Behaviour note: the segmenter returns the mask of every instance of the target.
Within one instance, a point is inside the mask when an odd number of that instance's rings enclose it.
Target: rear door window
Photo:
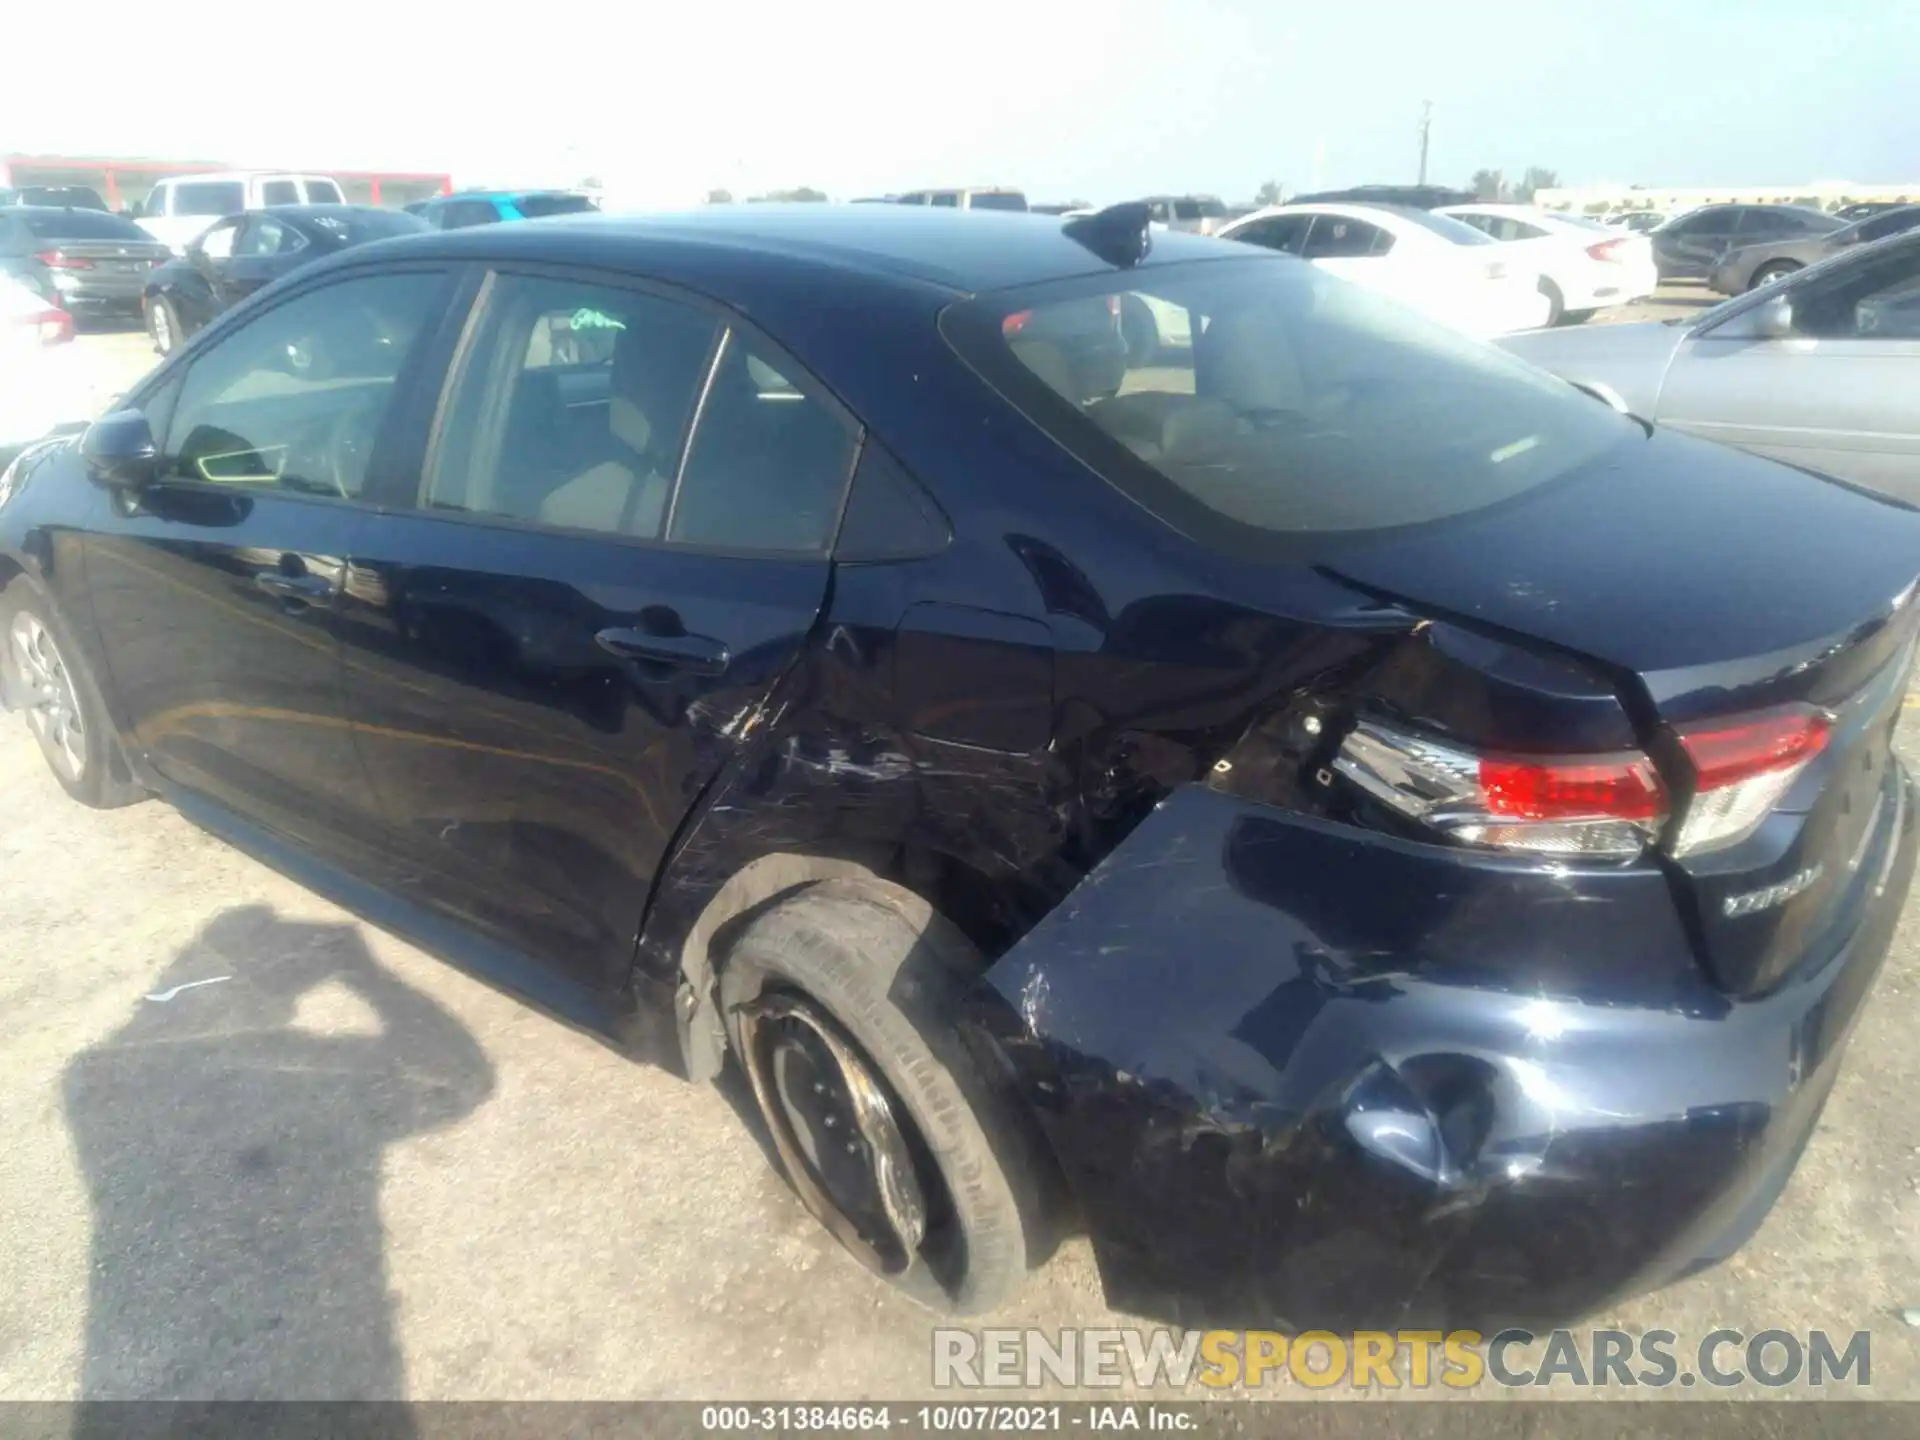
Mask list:
[[[1232,239],[1269,249],[1298,255],[1302,250],[1313,216],[1296,214],[1272,216],[1249,222],[1233,232]]]
[[[1554,377],[1312,266],[1218,262],[1143,267],[1126,275],[1123,289],[1189,315],[1190,350],[1163,345],[1137,365],[1123,341],[1047,319],[1059,310],[1074,313],[1123,292],[1106,277],[1028,288],[957,304],[941,320],[948,341],[1025,414],[1098,473],[1192,540],[1251,558],[1315,554],[1363,535],[1428,525],[1499,503],[1579,469],[1641,434],[1634,423]]]
[[[1302,253],[1307,260],[1365,257],[1384,253],[1391,248],[1392,237],[1371,223],[1353,218],[1325,214],[1315,216]]]
[[[518,197],[516,207],[525,218],[531,219],[570,214],[593,213],[597,208],[589,197],[583,195],[538,194]]]

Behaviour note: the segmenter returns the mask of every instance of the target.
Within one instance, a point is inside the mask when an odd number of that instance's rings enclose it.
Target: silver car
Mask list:
[[[1576,383],[1608,389],[1637,417],[1823,472],[1920,505],[1920,231],[1858,247],[1694,316],[1667,321],[1519,333],[1501,338],[1501,346]]]

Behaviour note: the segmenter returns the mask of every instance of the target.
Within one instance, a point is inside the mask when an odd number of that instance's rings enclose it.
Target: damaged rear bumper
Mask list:
[[[1569,870],[1364,834],[1192,787],[1176,792],[1040,926],[989,970],[982,1011],[1050,1139],[1092,1234],[1110,1304],[1177,1323],[1336,1329],[1562,1323],[1726,1257],[1759,1227],[1813,1130],[1859,1005],[1881,963],[1915,863],[1913,805],[1893,803],[1866,853],[1848,929],[1787,985],[1763,998],[1734,1001],[1707,982],[1657,867]]]

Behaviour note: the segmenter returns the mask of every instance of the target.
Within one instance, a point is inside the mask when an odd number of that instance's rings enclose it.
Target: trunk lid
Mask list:
[[[1573,654],[1608,670],[1681,804],[1688,798],[1692,772],[1673,730],[1804,703],[1834,716],[1825,744],[1751,836],[1671,862],[1670,874],[1707,966],[1726,989],[1745,994],[1769,988],[1840,943],[1871,894],[1906,801],[1890,742],[1904,696],[1920,606],[1912,602],[1920,564],[1920,512],[1791,468],[1657,431],[1580,470],[1499,506],[1330,555],[1324,569],[1411,608]]]

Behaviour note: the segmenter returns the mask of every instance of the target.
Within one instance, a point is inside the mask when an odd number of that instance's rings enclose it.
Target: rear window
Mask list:
[[[988,210],[1019,211],[1023,212],[1028,210],[1028,204],[1023,194],[1016,192],[974,192],[969,199],[969,208]]]
[[[108,207],[98,193],[89,187],[52,186],[48,187],[27,186],[18,191],[17,204],[83,208],[106,212]]]
[[[593,212],[597,208],[588,197],[577,195],[527,195],[516,198],[515,204],[523,216],[530,219],[561,215]]]
[[[245,209],[245,186],[239,182],[197,182],[177,184],[174,188],[173,214],[179,216],[225,216]]]
[[[152,237],[131,221],[110,213],[87,210],[29,213],[22,217],[29,231],[35,238],[58,239],[149,242]]]
[[[1150,268],[1134,277],[1108,276],[987,296],[952,307],[941,322],[950,343],[1042,429],[1134,499],[1195,541],[1252,558],[1325,547],[1332,539],[1428,525],[1501,503],[1583,467],[1640,433],[1634,423],[1547,373],[1306,263],[1265,259]],[[1152,344],[1133,347],[1148,321],[1154,326]]]
[[[1456,244],[1471,245],[1484,245],[1497,243],[1492,236],[1456,218],[1410,208],[1396,208],[1394,214],[1400,218],[1429,230]]]

